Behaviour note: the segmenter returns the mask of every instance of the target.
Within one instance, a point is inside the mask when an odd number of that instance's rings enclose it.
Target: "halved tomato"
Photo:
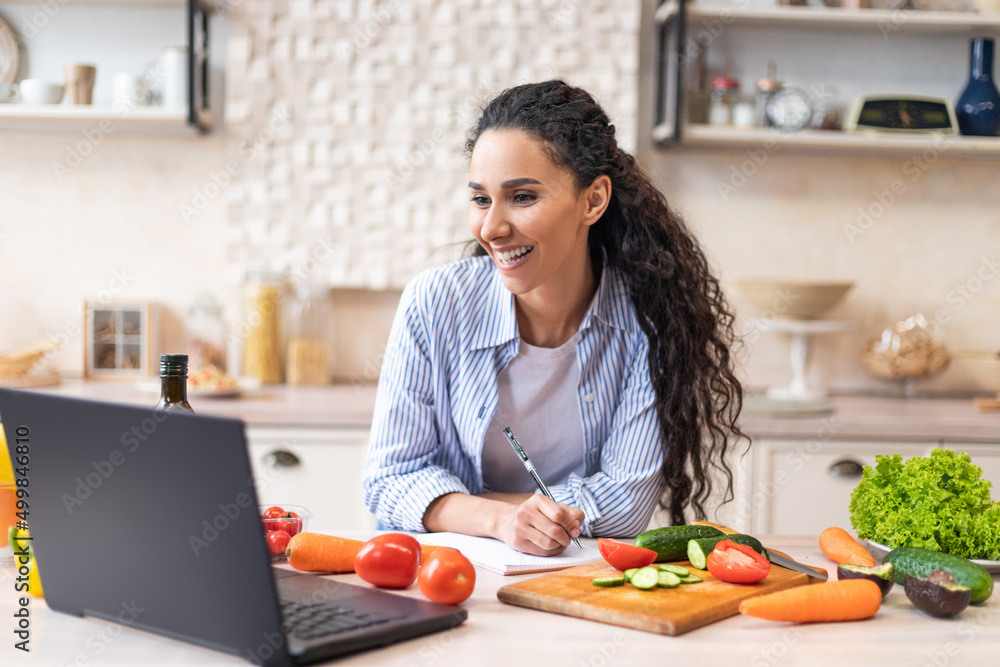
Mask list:
[[[714,549],[706,559],[708,571],[716,578],[727,583],[745,584],[756,583],[767,576],[771,568],[770,562],[762,555],[758,553],[750,546],[739,544],[727,539],[717,543]]]
[[[598,538],[598,544],[599,550],[603,558],[613,567],[621,571],[633,568],[645,567],[653,563],[657,556],[657,552],[653,550],[628,544],[617,540],[606,538]]]

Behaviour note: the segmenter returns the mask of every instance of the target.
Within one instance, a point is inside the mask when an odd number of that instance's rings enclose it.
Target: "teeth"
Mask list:
[[[503,262],[509,262],[521,256],[526,254],[532,250],[533,246],[525,245],[510,251],[497,253],[497,257]]]

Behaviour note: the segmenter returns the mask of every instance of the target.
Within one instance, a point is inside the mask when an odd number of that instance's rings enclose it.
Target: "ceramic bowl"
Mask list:
[[[65,85],[61,83],[52,82],[39,79],[25,79],[20,82],[19,87],[19,93],[22,101],[26,104],[59,104],[62,100],[65,90]]]
[[[853,285],[852,281],[829,282],[768,279],[745,279],[737,282],[740,290],[752,304],[758,308],[762,314],[787,319],[818,319],[843,298]]]

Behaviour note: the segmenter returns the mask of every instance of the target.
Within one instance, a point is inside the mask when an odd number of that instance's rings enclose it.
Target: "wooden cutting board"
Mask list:
[[[603,561],[574,567],[505,586],[498,590],[497,597],[504,603],[660,634],[676,636],[737,614],[740,601],[751,597],[820,581],[821,580],[774,565],[765,580],[752,585],[729,584],[716,579],[706,571],[694,570],[687,562],[677,564],[690,568],[693,574],[703,578],[702,583],[679,586],[673,589],[657,588],[651,591],[642,591],[628,584],[619,587],[603,588],[594,586],[591,581],[594,577],[621,574]]]

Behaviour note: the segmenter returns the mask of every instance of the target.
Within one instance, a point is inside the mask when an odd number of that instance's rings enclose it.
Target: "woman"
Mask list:
[[[710,468],[721,470],[731,497],[732,477],[724,457],[732,441],[743,436],[736,424],[743,397],[730,360],[733,318],[697,244],[629,154],[617,147],[614,126],[589,94],[558,80],[508,89],[488,104],[470,135],[470,230],[478,243],[477,256],[422,273],[404,290],[382,367],[364,483],[367,504],[386,528],[416,531],[449,531],[496,537],[521,552],[543,555],[559,554],[575,536],[633,536],[645,529],[658,500],[669,508],[672,523],[682,523],[688,505],[701,517],[711,489]],[[510,426],[535,464],[556,501],[541,495],[501,432]]]

